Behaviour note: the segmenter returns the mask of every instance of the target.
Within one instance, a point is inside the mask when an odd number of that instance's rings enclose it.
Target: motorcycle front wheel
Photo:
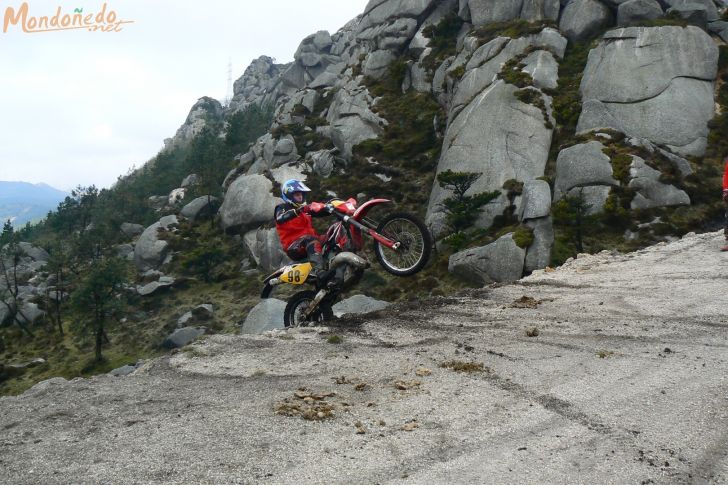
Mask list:
[[[317,292],[312,290],[306,290],[294,294],[288,301],[284,313],[284,324],[286,328],[311,326],[334,318],[333,310],[328,304],[321,302],[318,307],[308,318],[304,318],[304,314],[310,304],[316,296]]]
[[[408,213],[394,213],[385,217],[379,224],[377,228],[378,233],[399,244],[397,249],[388,248],[375,240],[374,245],[374,251],[381,266],[388,272],[397,276],[410,276],[421,270],[427,263],[430,256],[432,244],[430,233],[422,221]]]

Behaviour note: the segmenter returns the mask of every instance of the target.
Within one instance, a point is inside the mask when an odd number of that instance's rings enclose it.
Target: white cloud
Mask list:
[[[76,31],[29,34],[14,32],[0,35],[0,64],[3,68],[0,84],[2,113],[0,123],[0,180],[20,180],[49,183],[65,190],[78,184],[108,186],[133,165],[139,166],[158,152],[164,139],[173,135],[196,100],[205,94],[220,99],[225,96],[228,59],[233,62],[233,79],[240,76],[251,60],[261,55],[271,55],[281,62],[290,62],[299,43],[305,36],[318,30],[335,31],[364,9],[367,0],[327,0],[250,2],[145,0],[127,0],[120,2],[106,0],[121,18],[135,20],[119,33],[106,34]],[[59,4],[68,12],[78,6],[67,1],[53,2],[39,0],[31,2],[31,15],[51,14]],[[84,1],[84,11],[96,12],[104,1]]]

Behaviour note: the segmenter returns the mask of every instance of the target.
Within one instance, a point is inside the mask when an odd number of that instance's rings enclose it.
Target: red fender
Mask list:
[[[353,219],[359,221],[364,217],[365,217],[369,210],[374,206],[387,203],[391,203],[391,200],[385,199],[373,199],[368,201],[363,204],[356,210],[352,216]]]

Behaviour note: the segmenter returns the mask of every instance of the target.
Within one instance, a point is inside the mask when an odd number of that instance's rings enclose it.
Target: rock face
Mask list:
[[[619,5],[617,16],[617,22],[618,26],[629,26],[640,22],[652,20],[659,18],[663,16],[663,11],[659,4],[656,0],[629,0]]]
[[[471,193],[500,190],[505,182],[510,179],[531,180],[543,175],[552,137],[552,129],[545,126],[543,113],[538,107],[523,103],[514,96],[517,87],[498,81],[479,95],[451,121],[445,136],[444,146],[449,148],[443,152],[438,167],[438,171],[474,172],[483,174],[470,189]],[[444,223],[440,205],[450,193],[434,184],[429,203],[427,223],[432,225],[436,234],[442,231]],[[479,227],[489,227],[494,217],[502,213],[508,203],[505,197],[500,197],[486,206],[478,223]],[[486,138],[482,137],[484,132],[490,135]]]
[[[604,186],[614,186],[619,184],[613,177],[613,172],[609,157],[602,151],[606,148],[600,142],[592,141],[587,143],[573,146],[563,150],[559,154],[557,159],[556,178],[554,190],[554,202],[558,201],[574,188],[599,185]]]
[[[234,95],[230,103],[230,108],[233,112],[241,110],[253,104],[261,105],[275,101],[277,97],[277,87],[280,81],[281,72],[286,69],[289,65],[281,64],[275,64],[272,58],[266,56],[262,56],[252,62],[241,77],[234,82],[233,89]]]
[[[186,327],[176,330],[165,339],[162,345],[167,348],[180,348],[187,345],[205,333],[205,328]]]
[[[484,285],[494,282],[511,282],[520,279],[523,274],[526,251],[516,245],[510,233],[503,236],[494,242],[486,246],[469,249],[453,254],[449,260],[448,271],[458,276],[478,284]]]
[[[168,243],[159,238],[159,230],[170,230],[178,221],[176,216],[170,215],[162,218],[157,222],[146,228],[136,243],[134,251],[134,261],[135,265],[139,271],[145,271],[151,269],[157,269],[163,262],[168,252]]]
[[[706,149],[708,131],[707,124],[714,114],[713,81],[716,77],[718,49],[705,32],[692,26],[686,28],[668,26],[651,28],[637,27],[624,28],[608,32],[599,46],[591,51],[581,85],[583,108],[577,128],[580,133],[597,128],[613,128],[635,137],[647,139],[656,144],[668,147],[674,152],[683,155],[702,155]]]
[[[39,247],[35,246],[30,243],[26,242],[19,242],[18,245],[21,251],[26,255],[33,260],[37,262],[47,262],[50,258],[49,254],[43,249]]]
[[[285,301],[269,298],[262,301],[251,310],[243,324],[241,330],[241,334],[259,334],[269,330],[280,329],[284,329],[284,312],[286,305]]]
[[[499,37],[479,47],[476,38],[463,40],[462,50],[447,69],[464,67],[465,73],[450,93],[445,89],[442,93],[449,108],[449,120],[437,171],[473,172],[483,174],[470,189],[469,194],[501,190],[505,181],[512,180],[527,182],[543,175],[551,144],[554,120],[551,114],[551,99],[538,88],[554,86],[557,81],[558,65],[554,60],[563,56],[568,41],[555,30],[546,28],[537,34],[515,39]],[[437,237],[445,231],[445,215],[440,204],[452,194],[435,183],[430,196],[426,221]],[[507,61],[519,59],[524,66],[523,70],[532,76],[534,86],[520,89],[497,78]],[[504,193],[486,206],[475,224],[486,229],[511,204]],[[520,100],[527,99],[529,103]]]
[[[276,229],[255,229],[245,234],[244,239],[244,243],[248,251],[258,267],[258,269],[265,273],[270,273],[291,261],[282,249]]]
[[[139,224],[128,223],[124,222],[126,223],[122,223],[120,229],[127,237],[131,238],[141,234],[144,230],[143,226]]]
[[[602,3],[597,0],[570,0],[564,9],[559,24],[560,30],[573,42],[577,42],[585,40],[595,35],[605,28],[609,26],[612,20],[612,15],[609,9]]]
[[[271,194],[273,185],[267,178],[261,175],[246,175],[238,178],[231,184],[227,191],[219,213],[223,229],[229,232],[234,231],[243,231],[272,220],[274,208],[280,201]]]
[[[148,296],[156,292],[161,289],[168,288],[174,285],[175,281],[176,281],[174,277],[166,276],[161,276],[157,281],[153,281],[143,286],[137,287],[137,293],[141,296]]]
[[[184,124],[178,130],[174,138],[165,140],[165,149],[170,149],[174,147],[184,146],[188,143],[206,127],[212,121],[222,121],[223,117],[223,108],[219,101],[209,97],[202,97],[192,107]]]
[[[690,205],[690,198],[685,192],[670,185],[659,182],[660,172],[646,165],[645,161],[639,157],[633,156],[633,160],[630,170],[631,181],[628,186],[637,192],[631,203],[631,209],[645,209],[663,206],[686,205]]]
[[[350,158],[353,146],[367,139],[375,138],[381,134],[386,121],[374,113],[371,108],[374,101],[366,87],[360,86],[355,82],[350,82],[341,88],[336,94],[328,111],[326,119],[331,126],[331,137],[337,147],[344,158]]]
[[[218,198],[213,196],[202,196],[193,200],[183,207],[184,208],[180,211],[180,215],[192,221],[213,216],[220,204]]]
[[[546,19],[558,20],[560,5],[560,0],[510,0],[506,1],[498,0],[466,0],[460,2],[461,16],[471,21],[476,26],[494,22],[500,22],[520,19],[531,21]]]

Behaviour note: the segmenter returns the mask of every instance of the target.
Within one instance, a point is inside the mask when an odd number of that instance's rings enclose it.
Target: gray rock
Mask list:
[[[219,211],[222,226],[227,232],[236,231],[243,231],[264,222],[272,221],[274,209],[279,200],[271,194],[273,185],[267,178],[261,175],[247,175],[240,177],[233,182],[226,193],[223,203]]]
[[[494,82],[498,73],[506,62],[523,53],[529,48],[534,48],[538,47],[555,52],[558,57],[562,57],[568,41],[556,31],[548,28],[538,34],[517,39],[497,38],[482,46],[475,51],[466,65],[466,73],[458,84],[451,103],[452,110],[456,110],[470,102],[480,93]],[[549,83],[548,78],[557,79],[557,73],[553,69],[553,64],[548,69],[545,64],[539,75],[540,80]],[[437,85],[434,81],[436,76],[433,80],[433,91],[436,92]],[[538,66],[532,65],[533,70]],[[451,111],[450,118],[454,117]]]
[[[155,269],[161,266],[168,252],[168,243],[159,238],[159,230],[171,230],[173,226],[178,223],[176,216],[170,215],[162,218],[157,222],[146,228],[137,241],[134,250],[134,261],[135,265],[139,271],[145,271],[151,269]]]
[[[482,285],[494,282],[512,282],[520,279],[523,273],[526,251],[515,244],[512,237],[512,233],[508,233],[487,246],[468,249],[454,254],[450,257],[448,268],[449,272],[457,276]]]
[[[177,329],[164,340],[162,344],[163,347],[171,349],[184,347],[205,333],[205,328],[185,327],[186,328]]]
[[[35,246],[30,243],[26,242],[19,242],[18,245],[22,252],[33,260],[37,262],[46,262],[50,259],[50,255],[43,249],[39,247]]]
[[[121,231],[128,237],[134,237],[141,234],[144,230],[144,226],[139,224],[127,223],[126,222],[121,224]]]
[[[168,196],[150,196],[148,199],[149,206],[153,209],[157,211],[163,209],[166,205],[168,200]]]
[[[121,367],[114,369],[107,374],[116,377],[121,377],[129,375],[134,372],[138,367],[134,365],[126,365]]]
[[[339,81],[340,77],[339,75],[326,71],[317,76],[309,85],[310,88],[315,89],[329,87],[333,86]]]
[[[260,334],[268,330],[281,329],[285,328],[284,323],[284,312],[287,302],[272,298],[269,298],[262,301],[258,304],[250,311],[243,324],[241,330],[241,334]]]
[[[200,182],[200,177],[196,174],[190,174],[183,179],[180,185],[180,187],[184,188],[199,184]]]
[[[38,307],[35,303],[29,302],[24,302],[20,307],[20,309],[15,316],[16,319],[24,324],[31,325],[36,323],[45,317],[46,313]]]
[[[667,89],[657,96],[638,103],[607,103],[596,100],[584,101],[577,128],[578,134],[599,128],[612,128],[630,135],[648,139],[656,144],[665,146],[681,155],[703,156],[707,145],[708,123],[714,116],[713,86],[711,82],[685,77],[673,79]]]
[[[210,97],[202,97],[193,105],[183,125],[177,131],[173,139],[165,140],[165,146],[164,150],[169,150],[175,147],[185,146],[206,127],[212,123],[221,122],[223,119],[223,108],[220,102]]]
[[[333,99],[326,118],[331,127],[329,135],[342,156],[348,160],[351,156],[353,147],[365,140],[378,137],[383,131],[382,127],[386,125],[386,121],[374,113],[371,109],[373,99],[366,88],[351,82],[339,89]]]
[[[591,141],[586,143],[572,146],[561,151],[557,157],[556,176],[554,187],[554,202],[559,201],[571,188],[592,185],[619,185],[613,177],[613,172],[609,157],[603,151],[605,147],[600,142]]]
[[[656,0],[629,0],[619,6],[617,14],[617,24],[620,26],[628,26],[660,18],[664,15],[663,11],[659,4]]]
[[[358,34],[369,28],[385,23],[393,19],[400,18],[415,18],[423,14],[436,0],[370,0],[365,8],[364,13],[358,25]]]
[[[685,4],[681,4],[675,7],[672,7],[667,10],[668,15],[676,15],[685,20],[688,24],[707,30],[708,20],[708,12],[704,6],[696,3],[689,3]]]
[[[275,169],[271,170],[270,174],[277,183],[283,185],[287,180],[294,179],[305,181],[308,176],[304,171],[307,167],[302,164],[300,165],[284,165]]]
[[[588,207],[586,214],[591,215],[597,214],[603,212],[605,204],[611,191],[611,187],[603,185],[595,185],[591,186],[575,187],[567,192],[565,196],[581,198]]]
[[[445,0],[438,3],[435,9],[420,25],[417,31],[413,37],[408,47],[408,48],[412,55],[416,57],[421,55],[424,50],[429,46],[430,39],[424,35],[424,30],[441,22],[447,15],[455,10],[459,0]]]
[[[557,20],[558,18],[560,4],[559,0],[510,0],[506,1],[498,0],[468,0],[468,6],[470,19],[474,26],[484,25],[490,23],[514,20],[520,18],[529,21],[533,21],[546,19]],[[463,9],[461,2],[461,12]]]
[[[707,21],[714,21],[718,20],[720,16],[717,8],[713,0],[664,0],[666,4],[672,8],[688,10],[689,9],[701,9],[705,11],[705,17]]]
[[[718,53],[717,47],[706,33],[694,27],[663,26],[665,27],[633,27],[617,29],[606,33],[602,42],[590,52],[580,89],[585,100],[595,99],[605,102],[633,103],[655,97],[665,91],[676,78],[686,77],[713,82],[716,76]]]
[[[728,22],[724,21],[714,21],[716,22],[711,22],[708,26],[709,31],[719,36],[724,42],[728,42]]]
[[[628,186],[637,192],[631,203],[631,209],[645,209],[664,206],[686,205],[690,205],[690,198],[685,192],[673,186],[659,182],[660,172],[648,166],[642,158],[632,155],[633,161],[629,171],[632,178]]]
[[[214,216],[220,204],[218,198],[213,196],[201,196],[186,204],[180,212],[180,215],[192,221],[196,221],[202,218],[208,218]]]
[[[541,50],[530,53],[522,62],[526,66],[521,70],[530,74],[533,79],[535,86],[542,89],[556,89],[558,85],[558,63],[550,52]]]
[[[311,160],[314,173],[324,178],[328,178],[333,172],[335,165],[335,160],[332,150],[322,150],[314,152],[309,152],[306,157]]]
[[[678,156],[660,148],[658,148],[658,152],[668,159],[672,163],[674,167],[678,169],[683,176],[687,176],[693,173],[692,167],[689,161],[684,158]]]
[[[484,174],[471,186],[470,193],[475,193],[501,190],[504,182],[511,179],[531,180],[543,175],[552,139],[552,130],[545,126],[543,113],[538,107],[522,103],[514,97],[516,87],[499,80],[474,98],[466,107],[450,120],[443,144],[443,150],[437,169],[438,173],[450,169],[457,172],[472,172]],[[441,202],[452,194],[434,183],[428,206],[427,220],[437,236],[443,231]],[[502,196],[485,207],[477,223],[479,227],[490,227],[495,216],[501,214],[509,202]],[[543,96],[545,104],[550,107],[550,98]]]
[[[563,11],[559,25],[560,30],[573,42],[579,42],[590,38],[599,33],[610,25],[612,21],[612,15],[609,9],[603,4],[596,0],[570,0]]]
[[[121,244],[116,246],[116,253],[119,258],[129,260],[133,260],[134,254],[134,246],[130,244]]]
[[[526,221],[525,225],[533,231],[534,237],[534,242],[527,248],[525,260],[524,271],[528,273],[547,267],[550,263],[551,259],[551,252],[554,240],[554,233],[552,221],[550,217],[543,218]]]
[[[549,215],[551,207],[551,190],[548,182],[541,180],[529,180],[524,183],[521,206],[522,210],[521,220],[525,220],[541,218]]]
[[[334,305],[332,309],[336,318],[346,314],[362,314],[380,310],[388,307],[390,303],[372,298],[364,295],[354,295]]]
[[[156,292],[161,289],[168,288],[174,285],[175,281],[175,278],[168,276],[161,276],[158,281],[154,281],[147,284],[143,286],[137,287],[137,293],[141,296],[148,296]]]
[[[717,69],[717,47],[705,32],[692,26],[686,28],[668,26],[651,28],[633,27],[607,32],[599,46],[591,51],[581,85],[583,107],[577,128],[579,133],[598,128],[612,128],[634,137],[645,138],[656,144],[666,146],[680,155],[703,155],[707,141],[707,123],[714,116],[713,89],[712,85]]]
[[[247,232],[243,239],[246,248],[260,270],[266,273],[269,273],[290,262],[289,259],[281,246],[279,237],[275,228],[270,229],[257,229]]]
[[[178,320],[177,325],[179,328],[188,326],[192,323],[204,322],[213,318],[214,313],[213,306],[209,304],[202,304],[183,314]]]
[[[375,79],[379,79],[385,75],[391,62],[395,60],[396,56],[389,50],[378,50],[369,54],[364,62],[362,71],[364,75],[369,76]]]

